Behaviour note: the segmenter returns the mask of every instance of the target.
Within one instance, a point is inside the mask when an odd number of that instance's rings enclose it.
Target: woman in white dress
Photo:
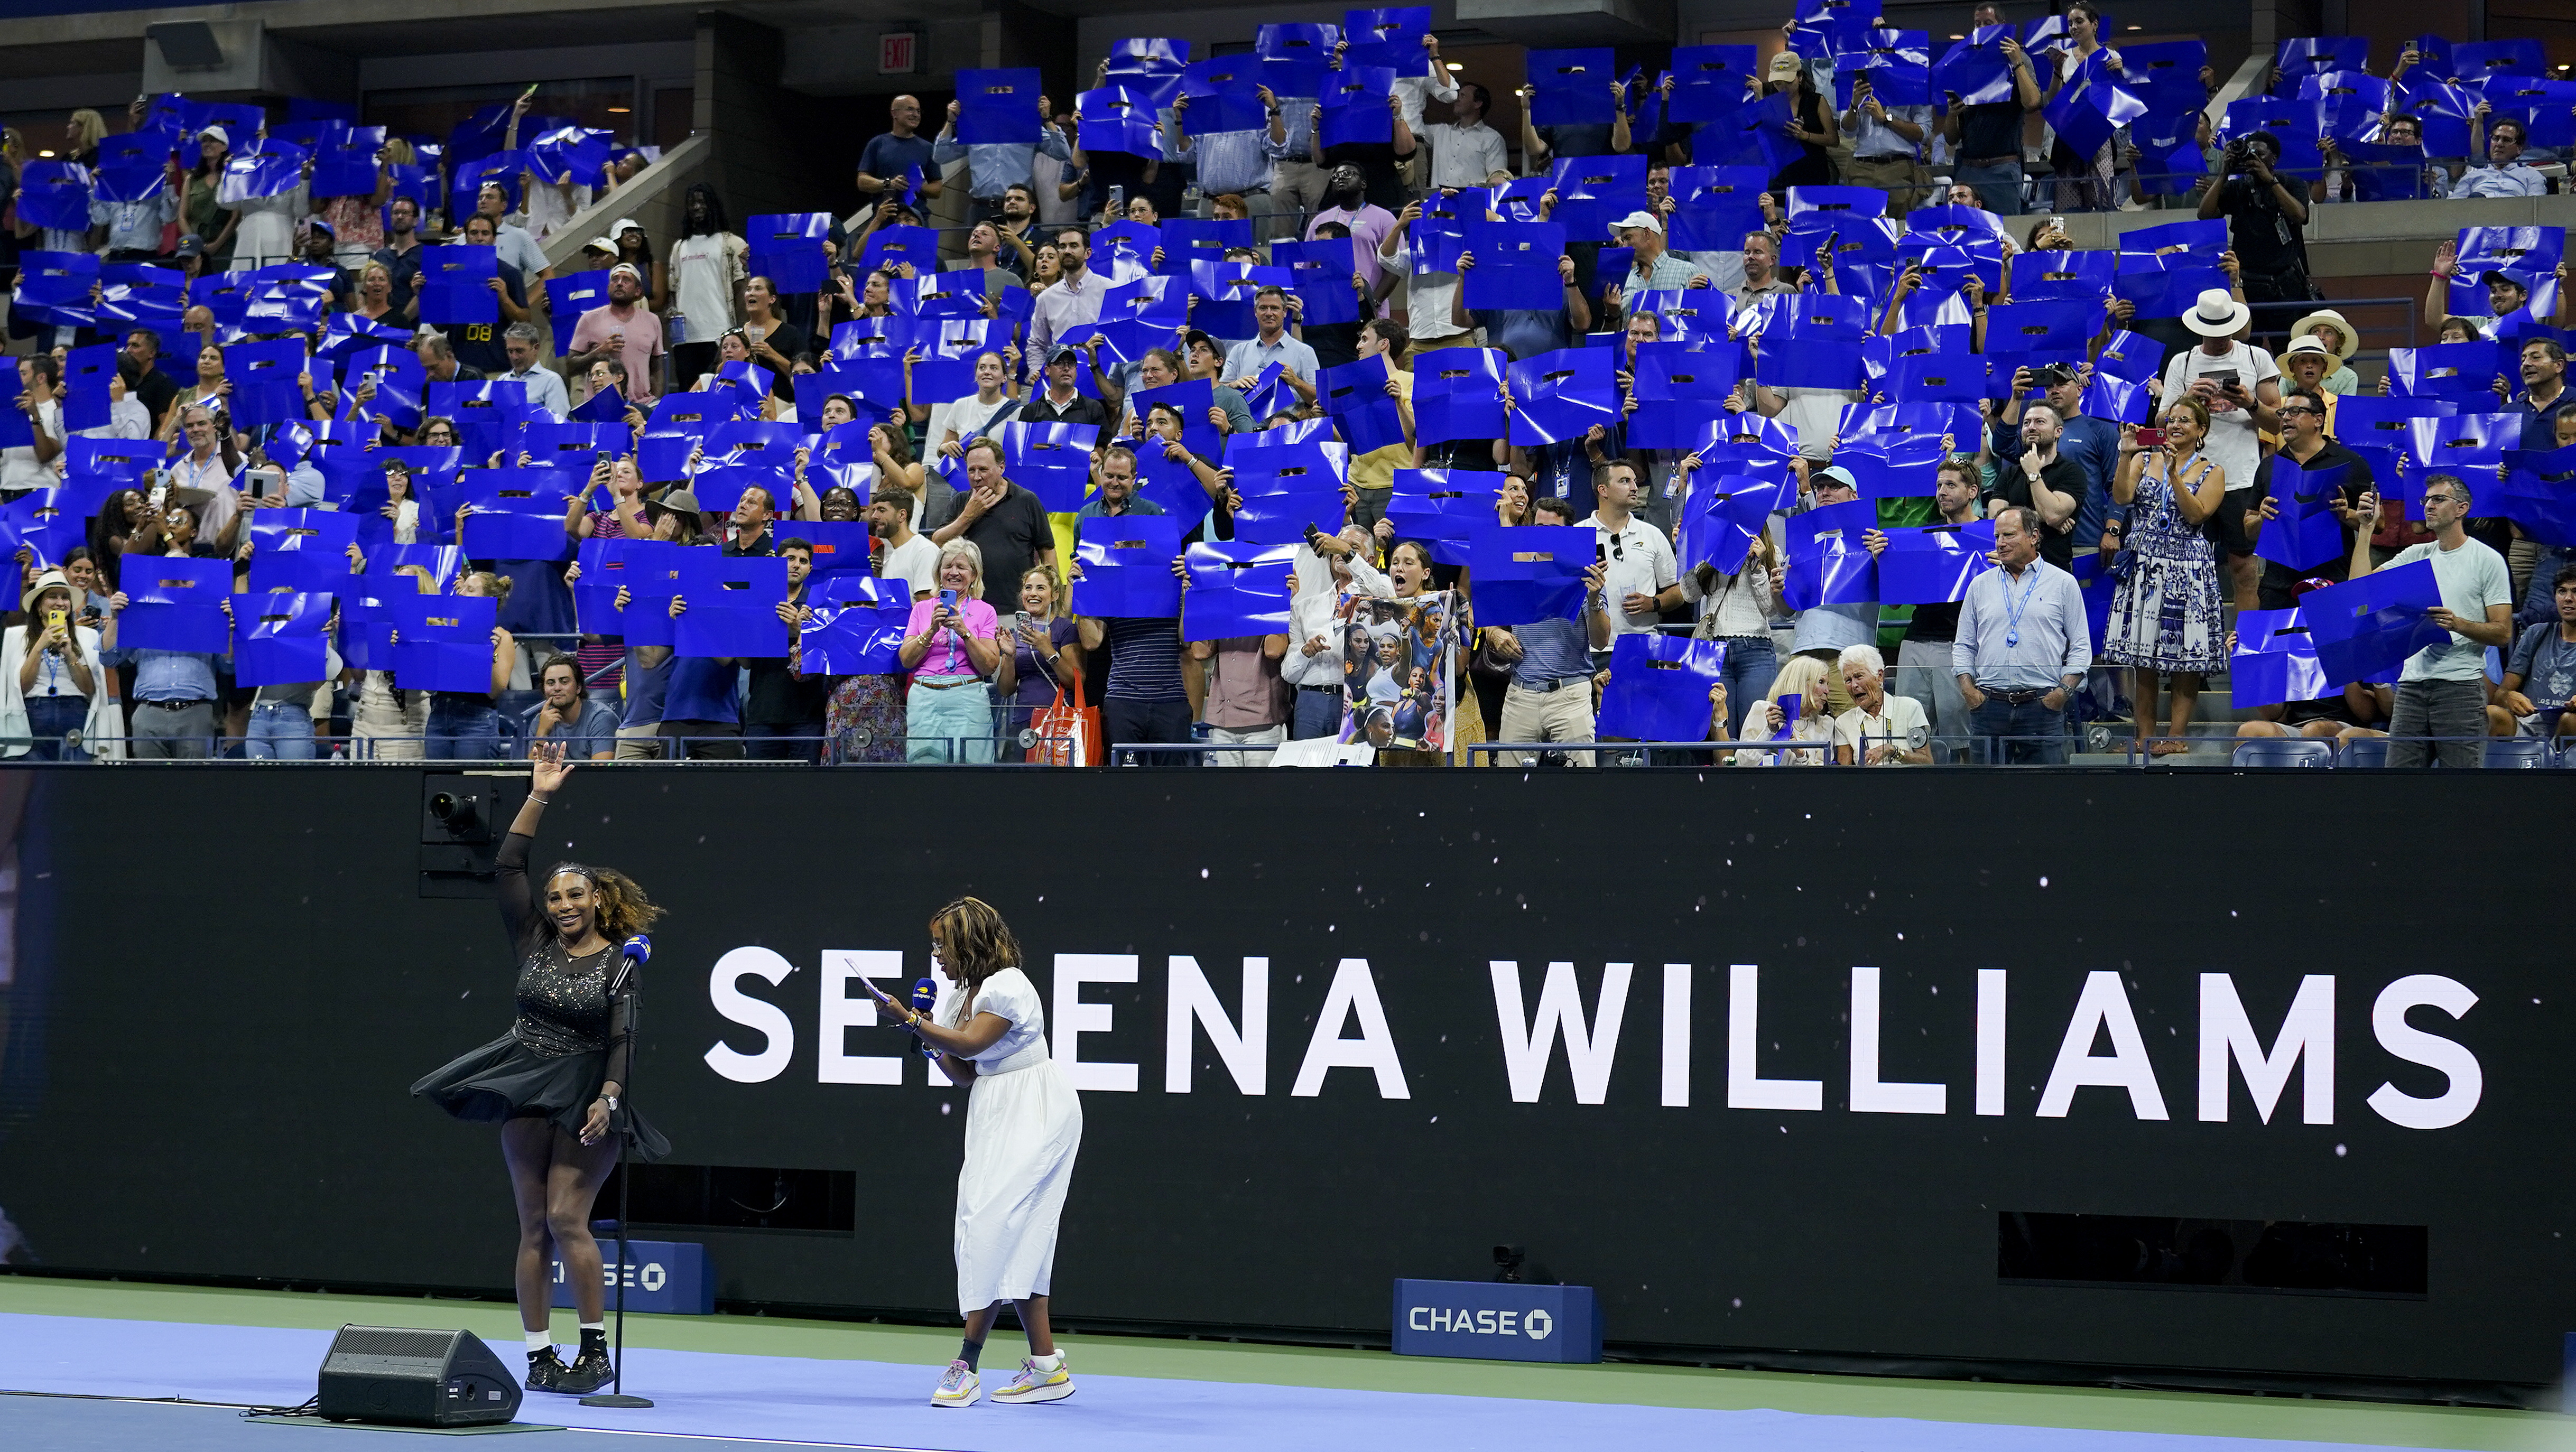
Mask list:
[[[980,1396],[978,1365],[985,1339],[1004,1302],[1013,1304],[1032,1352],[1014,1380],[994,1393],[995,1402],[1045,1402],[1069,1397],[1075,1390],[1064,1355],[1054,1346],[1049,1319],[1049,1295],[1058,1226],[1081,1138],[1082,1114],[1077,1093],[1048,1055],[1040,993],[1019,966],[1020,947],[994,908],[968,896],[943,907],[930,923],[934,960],[948,984],[931,1014],[919,1013],[867,985],[886,1011],[939,1053],[947,1075],[969,1088],[964,1160],[959,1179],[954,1245],[964,1337],[959,1357],[947,1369],[931,1401],[938,1407],[970,1407]]]

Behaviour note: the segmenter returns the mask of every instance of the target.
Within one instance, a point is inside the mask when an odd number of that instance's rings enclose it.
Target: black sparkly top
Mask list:
[[[541,946],[524,954],[515,992],[517,1012],[512,1035],[532,1052],[551,1057],[608,1051],[604,1079],[624,1086],[627,1058],[622,1005],[611,1005],[607,995],[608,974],[617,962],[614,944],[581,958],[567,953],[534,904],[526,867],[532,838],[512,832],[496,856],[501,911],[514,949],[526,942],[531,929],[542,934]]]

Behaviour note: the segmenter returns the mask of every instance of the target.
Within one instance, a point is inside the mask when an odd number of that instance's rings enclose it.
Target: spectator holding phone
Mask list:
[[[0,636],[0,744],[0,756],[24,760],[87,761],[92,755],[81,743],[95,743],[115,733],[103,729],[103,709],[112,699],[99,631],[75,618],[76,591],[63,571],[46,570],[27,587],[23,597],[25,624]]]
[[[2202,447],[2228,480],[2228,494],[2211,522],[2212,538],[2225,554],[2229,588],[2238,611],[2258,608],[2257,573],[2245,515],[2254,505],[2254,487],[2261,451],[2260,434],[2279,432],[2280,373],[2270,353],[2239,340],[2251,321],[2250,307],[2223,289],[2201,292],[2193,310],[2182,318],[2184,326],[2203,340],[2198,346],[2174,354],[2161,381],[2159,410],[2168,410],[2186,394],[2197,398],[2210,415],[2209,435]]]
[[[1065,590],[1051,568],[1032,565],[1022,576],[1018,611],[1006,628],[1011,648],[1000,654],[995,685],[1004,707],[1002,760],[1019,761],[1025,756],[1016,736],[1033,722],[1037,713],[1051,706],[1060,690],[1071,688],[1081,677],[1084,655],[1075,621],[1065,611]]]
[[[998,614],[984,599],[983,553],[972,540],[952,540],[939,551],[936,594],[916,601],[899,650],[900,662],[914,676],[906,701],[906,757],[907,761],[988,764],[993,760],[992,697],[985,683],[999,668]]]
[[[2161,676],[2170,679],[2172,701],[2164,737],[2148,745],[2150,757],[2188,752],[2187,731],[2205,675],[2225,665],[2218,575],[2202,526],[2224,499],[2229,484],[2224,472],[2203,451],[2208,415],[2198,400],[2186,394],[2165,412],[2162,442],[2150,447],[2135,424],[2122,426],[2120,469],[2113,482],[2114,499],[2130,513],[2123,551],[2113,568],[2120,578],[2106,624],[2100,660],[2133,668],[2132,694],[2140,736],[2154,732]]]

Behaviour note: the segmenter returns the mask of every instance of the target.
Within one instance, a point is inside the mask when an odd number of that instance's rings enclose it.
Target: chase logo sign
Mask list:
[[[1596,1298],[1589,1287],[1460,1281],[1396,1280],[1392,1348],[1398,1354],[1594,1364],[1600,1360],[1602,1333]]]

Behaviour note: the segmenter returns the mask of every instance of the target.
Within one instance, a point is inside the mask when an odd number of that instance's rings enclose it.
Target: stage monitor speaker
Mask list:
[[[518,1377],[477,1337],[468,1331],[343,1325],[320,1368],[317,1415],[325,1419],[408,1426],[459,1427],[512,1422],[523,1398]]]

